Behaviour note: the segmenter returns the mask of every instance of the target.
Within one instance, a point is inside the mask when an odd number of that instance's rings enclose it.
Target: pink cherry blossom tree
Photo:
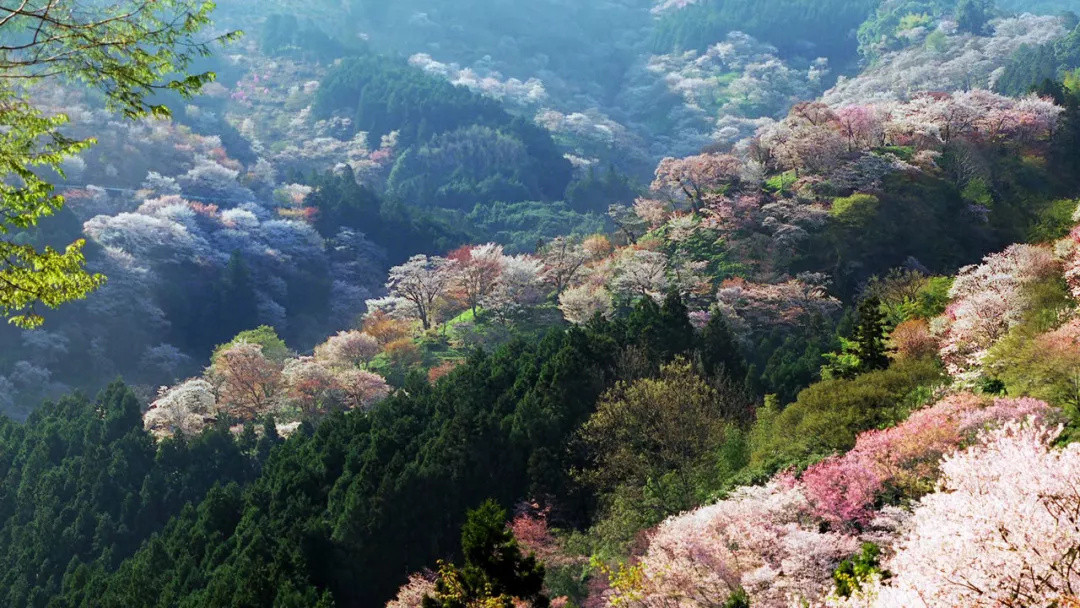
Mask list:
[[[505,265],[505,259],[502,246],[491,243],[482,245],[459,248],[447,256],[455,263],[452,285],[453,289],[459,293],[461,299],[475,316],[479,307],[495,290]]]
[[[737,183],[742,169],[742,161],[731,155],[710,153],[678,159],[669,157],[662,160],[656,170],[656,176],[651,188],[655,191],[666,194],[674,199],[687,203],[693,211],[700,210],[715,198],[724,194],[727,189]]]
[[[895,576],[886,583],[879,583],[864,594],[873,606],[1005,608],[1070,605],[1080,593],[1080,453],[1080,443],[1058,449],[1051,446],[1060,429],[1037,424],[1012,423],[984,435],[979,443],[943,460],[941,490],[925,497],[916,507],[908,531],[898,543],[898,551],[885,565]]]

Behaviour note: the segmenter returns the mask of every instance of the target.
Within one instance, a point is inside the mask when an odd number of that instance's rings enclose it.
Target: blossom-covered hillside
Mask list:
[[[1073,0],[603,0],[470,0],[152,1],[42,0],[0,10],[0,316],[0,468],[0,605],[33,607],[442,608],[1066,608],[1080,606],[1080,23]]]

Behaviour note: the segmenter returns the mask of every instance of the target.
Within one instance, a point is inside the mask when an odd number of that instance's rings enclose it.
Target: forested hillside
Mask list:
[[[0,157],[7,161],[0,189],[0,541],[0,605],[39,608],[361,608],[887,608],[1080,607],[1080,71],[1080,7],[1068,0],[652,1],[371,0],[213,3],[49,0],[0,10]]]

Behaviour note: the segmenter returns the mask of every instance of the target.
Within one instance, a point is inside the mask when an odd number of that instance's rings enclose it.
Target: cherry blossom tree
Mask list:
[[[218,353],[206,376],[215,387],[219,403],[227,413],[238,418],[249,420],[254,419],[271,411],[277,406],[282,388],[281,365],[270,360],[264,355],[262,347],[257,344],[245,342],[237,342]]]
[[[604,317],[610,317],[613,312],[612,295],[605,287],[589,284],[585,284],[567,289],[559,296],[559,308],[568,322],[576,324],[583,324],[591,320],[597,315]]]
[[[646,198],[638,198],[634,204],[634,211],[640,219],[648,225],[650,229],[654,229],[665,223],[672,213],[671,205],[666,202],[654,199]]]
[[[612,286],[614,292],[629,298],[644,297],[651,297],[658,300],[664,296],[669,284],[667,273],[669,260],[667,256],[661,252],[642,249],[629,248],[622,251],[616,261],[616,269],[615,276]]]
[[[874,606],[964,606],[984,608],[1068,605],[1080,592],[1080,443],[1058,449],[1051,446],[1059,430],[1038,424],[1013,423],[985,434],[977,445],[943,459],[941,490],[923,498],[916,507],[908,531],[898,544],[898,551],[885,565],[895,576],[865,593]]]
[[[741,160],[734,156],[723,154],[704,154],[678,159],[669,157],[662,160],[656,170],[656,175],[651,189],[688,203],[692,211],[698,211],[726,193],[729,188],[737,184],[743,165]]]
[[[454,275],[453,286],[460,294],[462,300],[475,316],[479,307],[496,289],[506,263],[502,246],[492,243],[462,248],[450,253],[447,257],[454,262]]]
[[[807,125],[815,127],[819,127],[834,126],[838,124],[838,117],[836,113],[828,104],[820,101],[805,101],[796,104],[792,107],[789,113],[788,118],[789,123],[795,125]]]
[[[782,168],[798,172],[803,171],[815,174],[824,174],[836,168],[847,151],[848,142],[836,126],[832,122],[821,125],[816,125],[807,121],[787,126],[788,132],[776,146],[774,153]]]
[[[727,318],[735,332],[745,339],[755,332],[772,328],[778,325],[793,326],[807,322],[817,317],[830,318],[838,313],[842,308],[839,301],[829,295],[823,286],[796,279],[774,284],[759,284],[740,279],[730,279],[723,283],[717,293],[718,308]]]
[[[286,361],[281,374],[285,397],[292,403],[299,407],[305,416],[313,416],[332,410],[341,400],[341,387],[335,374],[328,368],[313,358],[305,357]]]
[[[645,223],[632,207],[621,204],[611,204],[608,209],[608,217],[622,236],[626,244],[635,244],[640,236],[647,232],[647,228]]]
[[[405,338],[411,334],[411,324],[383,310],[371,307],[369,302],[369,313],[365,316],[362,326],[363,332],[375,338],[380,346],[384,346],[395,341]]]
[[[454,279],[455,262],[436,256],[429,257],[421,254],[413,256],[404,264],[391,268],[386,287],[392,296],[408,301],[412,306],[415,314],[425,330],[431,328],[439,301],[444,298]]]
[[[701,300],[704,305],[711,297],[712,284],[707,272],[707,262],[682,259],[670,267],[670,288],[678,292],[686,300]]]
[[[847,139],[849,152],[861,149],[876,147],[884,145],[885,129],[884,111],[880,106],[868,105],[848,105],[835,110],[836,120],[841,132]]]
[[[216,418],[216,403],[213,386],[203,379],[190,379],[170,389],[163,389],[157,400],[151,403],[143,418],[145,428],[157,436],[170,436],[178,433],[190,436],[197,434]]]
[[[557,296],[561,296],[588,260],[590,256],[579,243],[567,237],[556,237],[539,252],[545,268],[544,276],[547,282],[551,284]]]
[[[359,368],[366,364],[380,352],[379,343],[377,339],[369,333],[353,330],[340,332],[315,348],[314,353],[315,360],[332,368]]]
[[[505,256],[502,261],[502,270],[493,292],[485,298],[482,304],[504,318],[508,315],[523,308],[534,306],[542,302],[544,298],[543,282],[544,266],[542,260],[529,256],[519,255],[517,256]]]
[[[343,396],[343,401],[346,408],[357,410],[365,410],[390,395],[391,389],[385,379],[380,375],[360,369],[349,369],[338,372],[336,379]]]

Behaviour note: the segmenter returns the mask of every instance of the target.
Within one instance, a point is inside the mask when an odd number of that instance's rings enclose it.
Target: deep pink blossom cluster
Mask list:
[[[1053,408],[1043,401],[1027,398],[986,400],[968,392],[946,397],[930,407],[916,412],[904,422],[890,429],[869,431],[860,435],[853,450],[841,456],[833,457],[812,466],[801,476],[816,516],[833,525],[846,526],[867,524],[875,515],[875,504],[883,490],[888,487],[898,490],[906,497],[913,498],[932,490],[937,479],[939,463],[942,456],[972,441],[979,431],[1005,423],[1033,418],[1041,421],[1054,417]]]

